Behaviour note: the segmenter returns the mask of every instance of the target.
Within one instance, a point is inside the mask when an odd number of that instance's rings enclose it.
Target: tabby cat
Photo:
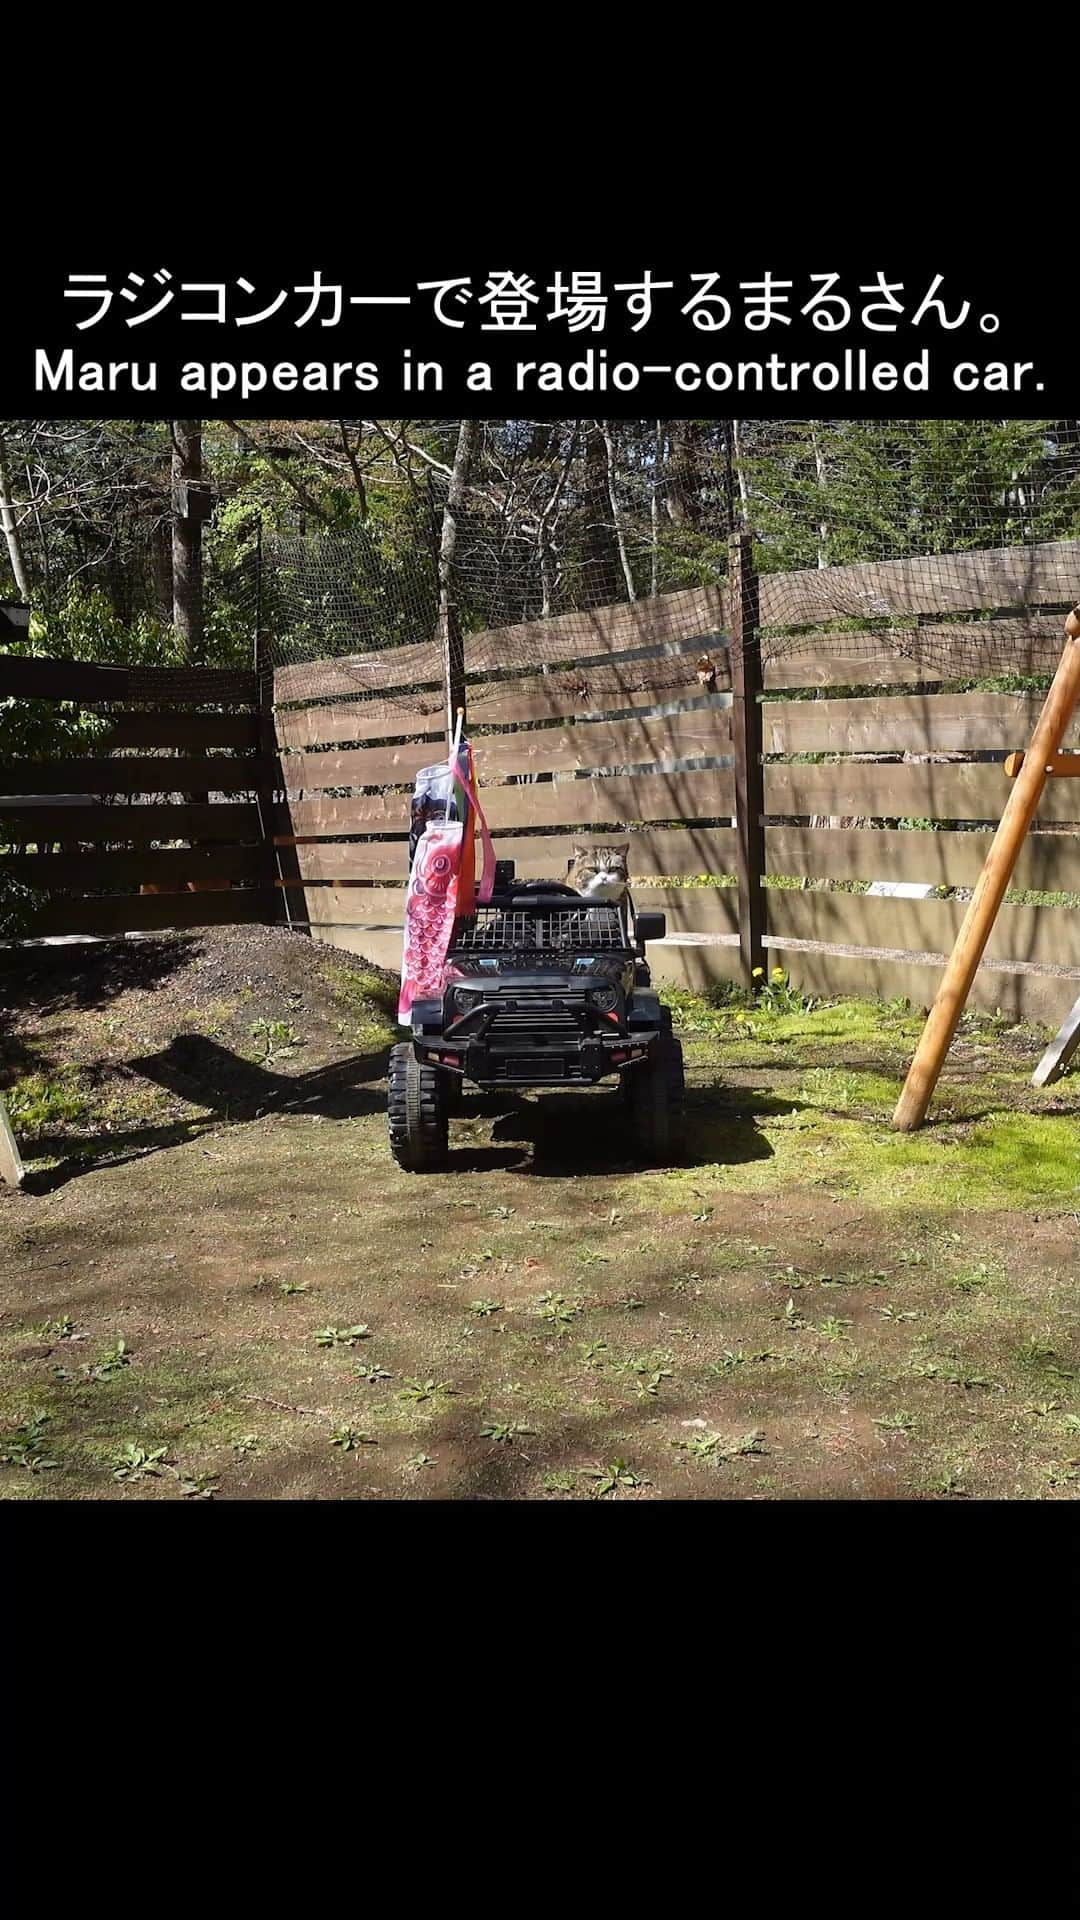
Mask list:
[[[596,846],[575,845],[566,883],[589,901],[619,904],[628,891],[628,841],[614,845]]]

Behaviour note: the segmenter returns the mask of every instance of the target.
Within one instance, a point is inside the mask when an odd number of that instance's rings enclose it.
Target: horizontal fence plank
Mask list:
[[[590,668],[574,679],[552,676],[549,684],[535,678],[514,682],[499,682],[468,697],[467,731],[473,738],[485,738],[492,726],[523,725],[561,718],[607,717],[622,710],[707,701],[709,696],[698,675],[696,654],[671,657],[635,664],[637,669],[632,675],[628,667],[621,676],[606,669],[602,676]],[[726,652],[714,656],[716,688],[722,692],[731,685]]]
[[[860,619],[1071,603],[1080,591],[1080,541],[1073,540],[1005,549],[988,549],[916,558],[912,557],[785,573],[764,573],[760,579],[760,617],[763,625],[794,625],[846,617]]]
[[[661,774],[482,787],[481,798],[491,829],[502,832],[511,827],[601,825],[653,821],[673,822],[730,815],[733,809],[733,782],[730,770],[704,770]],[[407,796],[390,792],[336,799],[326,796],[279,805],[274,814],[274,834],[327,836],[400,831],[407,826]]]
[[[517,826],[545,826],[646,822],[676,822],[731,815],[734,805],[734,785],[731,770],[718,769],[608,778],[584,779],[484,788],[480,796],[493,832]]]
[[[324,752],[300,751],[281,754],[279,762],[279,775],[273,784],[292,793],[317,792],[324,789],[411,785],[418,769],[446,758],[446,747],[438,742],[405,743],[366,747],[347,752],[328,751]]]
[[[550,688],[535,679],[520,683],[499,683],[502,690],[497,698],[469,698],[466,733],[476,741],[489,741],[491,727],[526,726],[562,718],[600,720],[626,709],[677,707],[705,711],[710,704],[725,704],[707,695],[699,681],[694,660],[689,656],[667,686],[621,685],[612,680],[597,686],[582,678],[575,688],[553,680]],[[427,741],[432,763],[446,750],[445,732],[435,715],[360,701],[277,710],[275,721],[277,741],[282,750],[302,750],[316,746],[347,745],[367,740],[397,744]]]
[[[119,933],[272,922],[281,916],[280,898],[271,888],[204,892],[81,898],[71,896],[43,903],[25,928],[25,938],[81,933],[106,935]]]
[[[86,843],[104,845],[137,844],[186,839],[239,843],[258,840],[262,832],[258,806],[239,803],[201,803],[166,805],[115,805],[6,807],[0,799],[0,840],[9,845]]]
[[[955,900],[909,900],[837,892],[769,890],[767,911],[768,933],[774,940],[788,936],[847,946],[949,954],[967,906]],[[1066,966],[1080,968],[1080,910],[1062,907],[1005,906],[1001,908],[986,948],[988,958],[1040,967]],[[668,932],[721,933],[733,931],[736,891],[727,887],[677,890],[642,890],[635,896],[639,907],[656,905],[668,913]]]
[[[764,636],[762,643],[765,688],[934,682],[992,676],[1005,673],[1052,674],[1060,657],[1063,641],[1062,616],[1030,613],[1018,618],[916,624],[856,632]]]
[[[762,708],[763,747],[766,754],[792,754],[810,752],[860,753],[904,750],[914,752],[1012,750],[1016,743],[1028,744],[1045,698],[1040,693],[968,693],[956,695],[938,694],[875,696],[845,700],[764,701]],[[1068,744],[1080,737],[1080,720],[1072,721]]]
[[[175,668],[103,666],[70,660],[0,653],[0,697],[10,696],[101,703],[145,703],[257,705],[257,683],[254,671],[191,666]]]
[[[714,708],[687,714],[615,721],[581,719],[572,725],[488,736],[476,741],[476,759],[485,779],[521,773],[636,764],[667,759],[703,757],[728,751],[730,740],[730,710]],[[432,763],[440,748],[429,742],[360,748],[352,752],[293,753],[281,756],[281,780],[289,792],[410,782],[419,767]]]
[[[666,915],[668,933],[686,931],[738,935],[738,890],[735,886],[692,889],[674,889],[639,885],[634,890],[634,904],[638,911],[660,911]]]
[[[355,889],[328,887],[304,888],[298,885],[287,885],[281,890],[288,894],[287,917],[293,922],[327,925],[361,925],[402,929],[406,891],[404,886]]]
[[[573,725],[484,737],[476,741],[476,759],[484,777],[530,771],[561,771],[573,768],[612,767],[730,753],[731,729],[730,708],[715,707],[693,712],[610,721],[582,718]]]
[[[498,712],[500,703],[531,699],[559,703],[547,709],[552,712],[609,711],[634,703],[633,694],[640,693],[666,699],[695,694],[704,688],[698,674],[704,661],[709,661],[710,686],[718,690],[730,689],[730,657],[726,641],[715,645],[709,639],[672,643],[667,649],[646,654],[579,662],[575,665],[538,672],[535,663],[520,661],[515,668],[507,661],[499,678],[475,677],[468,687],[468,719],[485,725],[491,712],[494,718],[513,721],[518,715],[513,711]]]
[[[640,829],[628,834],[630,849],[628,858],[632,884],[649,875],[672,875],[734,872],[735,830],[690,827],[674,829]],[[373,880],[404,879],[408,865],[407,837],[391,841],[317,842],[288,849],[297,872],[304,880],[357,885]],[[516,877],[523,879],[563,879],[581,835],[554,833],[522,838],[500,836],[496,844],[497,858],[514,860]]]
[[[277,744],[281,750],[302,750],[316,746],[384,739],[408,741],[424,738],[430,742],[432,761],[446,745],[445,727],[441,723],[441,711],[434,715],[404,708],[390,709],[382,703],[340,701],[334,705],[320,704],[305,707],[279,709],[274,715]]]
[[[92,890],[129,889],[152,884],[183,889],[185,882],[228,881],[254,881],[263,876],[269,857],[264,848],[223,846],[132,851],[97,851],[89,859],[85,853],[47,853],[0,856],[0,871],[26,885],[47,889]]]
[[[501,666],[516,659],[550,663],[601,654],[618,654],[649,646],[661,647],[680,641],[695,640],[726,631],[727,622],[725,589],[718,585],[683,589],[586,612],[574,612],[512,626],[465,635],[465,669],[478,672],[485,666]]]
[[[208,756],[77,758],[55,761],[22,760],[0,765],[0,796],[31,794],[214,792],[226,793],[251,791],[274,784],[276,762],[268,756],[239,758],[223,755]]]
[[[766,938],[768,965],[784,965],[798,991],[825,999],[845,997],[885,1000],[907,1000],[916,1008],[927,1009],[934,998],[944,960],[899,959],[871,951],[855,955],[816,950]],[[975,977],[968,1004],[987,1012],[1001,1011],[1011,1017],[1057,1026],[1080,991],[1080,978],[1034,972],[1009,972],[981,968]],[[689,935],[649,947],[650,966],[655,980],[702,992],[720,981],[740,979],[739,951],[729,937],[717,940]],[[378,942],[384,966],[400,965],[400,935],[360,933],[338,935],[338,942],[377,959],[368,946]]]
[[[994,820],[1000,819],[1010,788],[1002,766],[986,763],[900,763],[843,761],[830,764],[765,764],[765,810],[767,815],[805,815]],[[1039,819],[1071,822],[1080,819],[1080,791],[1074,782],[1049,780],[1039,807]]]
[[[823,879],[914,882],[932,886],[974,887],[993,838],[992,831],[939,831],[820,828],[781,826],[765,828],[766,870],[770,874]],[[1044,832],[1027,835],[1010,885],[1017,890],[1080,891],[1080,833]]]
[[[861,652],[850,646],[841,651],[828,645],[828,636],[812,651],[806,651],[806,636],[799,636],[801,651],[767,652],[768,642],[763,642],[763,684],[767,690],[841,686],[889,686],[916,683],[936,683],[948,677],[938,660],[922,662],[885,651],[878,635],[868,635],[866,650]]]
[[[218,714],[159,712],[134,712],[110,717],[108,730],[92,742],[98,752],[137,748],[171,748],[180,751],[215,749],[254,751],[259,743],[258,715],[254,713]]]
[[[903,880],[934,886],[971,887],[976,883],[992,838],[991,831],[852,830],[783,826],[765,829],[766,863],[768,874],[841,880]],[[634,887],[650,876],[717,876],[735,872],[735,838],[733,828],[688,827],[639,829],[629,833],[629,867]],[[381,841],[318,841],[288,850],[298,875],[313,882],[361,884],[404,877],[407,870],[407,836]],[[1043,832],[1028,835],[1011,884],[1017,889],[1080,892],[1080,834]],[[514,860],[518,878],[561,878],[582,835],[556,832],[522,838],[500,835],[495,847],[498,858]]]
[[[967,904],[953,900],[909,900],[829,892],[770,891],[768,898],[769,933],[775,936],[790,935],[848,945],[949,954],[965,913]],[[1061,907],[1005,906],[1001,908],[985,949],[988,958],[1033,964],[1040,967],[1080,966],[1080,910]]]
[[[422,686],[427,683],[440,684],[442,677],[442,658],[440,650],[431,640],[362,655],[334,657],[277,667],[273,675],[273,704],[308,702],[332,698],[347,699],[362,696],[370,698],[384,691]]]
[[[625,654],[639,649],[704,644],[727,628],[723,588],[718,586],[691,588],[586,612],[575,612],[513,626],[465,634],[464,661],[466,673],[481,675],[519,662],[523,670],[534,671],[541,664],[571,663],[594,656]],[[442,680],[442,651],[429,641],[375,652],[283,667],[275,670],[273,688],[274,704],[377,692]]]

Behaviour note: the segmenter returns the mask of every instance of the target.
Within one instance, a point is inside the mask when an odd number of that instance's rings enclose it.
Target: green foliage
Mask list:
[[[13,1129],[22,1142],[33,1142],[56,1128],[81,1123],[87,1115],[89,1102],[77,1069],[62,1069],[50,1076],[38,1071],[21,1077],[7,1091],[5,1096]]]
[[[634,1490],[648,1483],[628,1465],[626,1461],[620,1458],[607,1465],[585,1470],[585,1477],[595,1482],[592,1490],[595,1497],[617,1496],[620,1492]]]
[[[770,1012],[779,1014],[808,1012],[814,1008],[815,1001],[802,995],[792,987],[789,974],[781,965],[772,968],[759,993],[759,1004]],[[756,969],[755,975],[761,974],[764,970]]]
[[[69,584],[62,598],[46,611],[34,613],[29,646],[19,650],[44,655],[60,655],[82,661],[129,666],[177,664],[181,655],[173,628],[154,614],[140,610],[123,616],[103,589],[76,579]]]
[[[1074,536],[1080,527],[1080,476],[1073,472],[1053,486],[1045,485],[1060,457],[1052,423],[1039,421],[881,420],[877,421],[753,423],[756,439],[747,452],[746,475],[754,500],[754,523],[761,542],[757,558],[763,570],[810,568],[913,553],[931,554]],[[1029,484],[1018,489],[1017,476],[1024,476]]]
[[[161,1478],[167,1449],[164,1445],[150,1450],[136,1442],[129,1442],[115,1461],[113,1468],[113,1478],[121,1482],[131,1482],[145,1478]]]
[[[547,1290],[536,1304],[535,1312],[538,1317],[552,1324],[557,1332],[564,1333],[573,1322],[574,1318],[582,1312],[584,1303],[580,1300],[569,1300],[561,1291]]]
[[[59,1463],[48,1454],[46,1432],[52,1418],[45,1410],[35,1410],[30,1418],[5,1436],[0,1444],[0,1463],[20,1467],[32,1474],[56,1470]]]
[[[304,1044],[301,1036],[288,1022],[278,1019],[270,1020],[261,1017],[250,1025],[251,1037],[262,1045],[264,1059],[269,1060],[276,1055],[288,1053]]]
[[[365,1324],[361,1323],[343,1328],[328,1326],[317,1331],[312,1337],[317,1345],[324,1348],[334,1348],[340,1346],[351,1347],[370,1335],[370,1328]]]
[[[534,1434],[535,1429],[518,1421],[504,1422],[490,1419],[480,1427],[480,1437],[488,1439],[494,1444],[500,1444],[510,1446],[521,1436]]]

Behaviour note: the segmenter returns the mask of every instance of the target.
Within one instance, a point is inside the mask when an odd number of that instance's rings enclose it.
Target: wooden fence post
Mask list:
[[[760,695],[763,683],[759,635],[758,584],[753,564],[752,537],[746,532],[731,535],[728,580],[730,660],[733,699],[731,713],[734,772],[736,849],[740,954],[745,983],[754,990],[762,983],[764,967],[765,895],[762,882],[764,873],[764,786]]]
[[[254,639],[254,668],[259,757],[264,763],[268,761],[274,769],[270,785],[260,785],[255,794],[262,843],[260,883],[273,897],[268,919],[271,924],[284,920],[292,926],[292,905],[289,895],[289,884],[298,880],[299,872],[295,849],[281,850],[275,829],[277,808],[276,797],[282,783],[274,709],[273,674],[257,612],[257,621]]]
[[[0,1175],[8,1184],[18,1187],[23,1184],[24,1176],[23,1165],[13,1131],[11,1127],[4,1098],[0,1094]]]

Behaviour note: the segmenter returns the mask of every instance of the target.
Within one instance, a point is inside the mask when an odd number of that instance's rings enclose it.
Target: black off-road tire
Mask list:
[[[388,1080],[388,1130],[391,1153],[399,1166],[413,1173],[445,1171],[448,1155],[448,1108],[442,1075],[437,1069],[422,1064],[417,1060],[412,1043],[396,1044],[391,1050]]]
[[[635,1152],[643,1159],[655,1165],[667,1165],[678,1158],[683,1148],[685,1079],[682,1046],[672,1031],[670,1011],[664,1007],[661,1014],[661,1032],[646,1061],[624,1074],[624,1091]]]

